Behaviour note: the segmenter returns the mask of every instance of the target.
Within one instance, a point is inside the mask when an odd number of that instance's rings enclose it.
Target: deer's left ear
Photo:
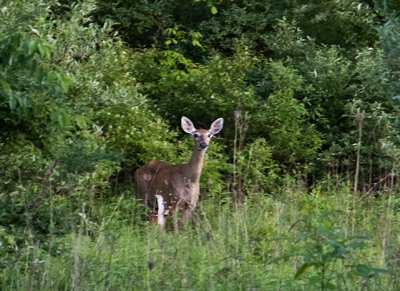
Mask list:
[[[214,135],[218,133],[222,130],[223,126],[223,118],[219,118],[213,122],[209,130],[212,135]]]

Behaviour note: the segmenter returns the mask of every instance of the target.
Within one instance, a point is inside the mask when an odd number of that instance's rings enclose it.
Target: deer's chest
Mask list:
[[[173,188],[174,196],[193,206],[195,205],[198,199],[199,195],[199,183],[197,183],[188,177],[184,176],[181,176],[180,179],[176,179],[176,184],[174,185],[170,185],[174,187]]]

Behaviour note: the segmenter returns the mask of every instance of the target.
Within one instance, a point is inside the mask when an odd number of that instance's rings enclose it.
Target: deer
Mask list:
[[[184,225],[191,219],[193,211],[200,196],[200,177],[202,172],[206,151],[209,145],[211,138],[222,130],[223,126],[223,118],[218,118],[213,122],[208,130],[204,129],[196,129],[192,121],[184,115],[181,119],[181,129],[193,137],[194,143],[193,151],[188,162],[183,164],[173,164],[163,161],[153,160],[149,162],[135,171],[135,179],[138,198],[146,205],[153,208],[153,217],[160,228],[164,228],[165,222],[164,217],[172,216],[174,230],[178,231],[177,217],[178,211],[182,211],[181,225]]]

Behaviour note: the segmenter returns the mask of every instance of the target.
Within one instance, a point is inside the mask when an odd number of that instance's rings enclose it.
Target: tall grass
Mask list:
[[[81,212],[74,232],[62,237],[52,235],[43,243],[35,243],[33,239],[22,248],[15,250],[2,258],[2,263],[8,267],[1,270],[1,290],[220,290],[395,290],[399,287],[400,259],[399,210],[400,200],[394,193],[381,193],[378,197],[358,198],[353,205],[354,195],[350,185],[333,186],[329,184],[319,186],[309,192],[299,186],[289,186],[276,193],[255,193],[247,197],[242,204],[234,204],[231,192],[221,196],[225,199],[212,198],[201,202],[197,209],[194,221],[178,234],[171,231],[161,231],[143,220],[143,209],[133,198],[121,197],[112,203],[96,205],[100,219],[91,218],[90,213]]]

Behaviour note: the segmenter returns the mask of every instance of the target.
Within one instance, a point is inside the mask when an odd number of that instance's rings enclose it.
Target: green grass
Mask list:
[[[161,231],[141,219],[143,208],[131,198],[122,197],[111,203],[96,205],[96,219],[82,212],[75,232],[62,236],[51,235],[44,242],[36,243],[33,237],[27,245],[2,256],[1,290],[326,290],[396,290],[400,284],[400,252],[399,215],[400,198],[393,193],[381,193],[379,198],[354,198],[348,186],[338,188],[321,187],[307,192],[300,187],[288,187],[275,193],[249,195],[243,205],[237,205],[229,199],[230,193],[220,194],[224,199],[211,198],[201,202],[193,222],[178,234],[168,231]]]

